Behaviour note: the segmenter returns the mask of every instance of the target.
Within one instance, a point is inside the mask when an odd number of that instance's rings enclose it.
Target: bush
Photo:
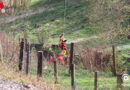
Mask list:
[[[99,48],[95,49],[97,48],[83,48],[75,47],[80,50],[76,50],[75,53],[75,59],[74,59],[76,64],[80,65],[84,65],[81,67],[85,67],[83,68],[93,71],[97,70],[100,71],[106,71],[106,66],[110,63],[110,59],[111,55],[105,50],[107,49],[103,47]]]

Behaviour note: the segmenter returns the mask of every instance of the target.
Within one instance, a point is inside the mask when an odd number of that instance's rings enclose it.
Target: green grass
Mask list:
[[[19,19],[13,22],[7,24],[3,24],[1,29],[12,32],[12,30],[17,32],[16,37],[17,41],[19,37],[19,36],[23,37],[23,30],[27,30],[30,42],[38,42],[36,34],[33,34],[39,32],[39,30],[41,27],[43,31],[44,30],[48,31],[49,35],[50,35],[49,44],[55,43],[55,44],[59,42],[58,38],[60,34],[64,33],[65,34],[65,38],[69,41],[67,42],[75,41],[78,39],[87,38],[83,40],[85,41],[80,43],[83,45],[89,45],[91,46],[99,44],[105,45],[109,45],[111,43],[105,43],[106,41],[107,40],[103,41],[102,38],[100,39],[85,40],[90,37],[97,36],[105,32],[105,26],[107,26],[103,24],[104,18],[98,20],[98,18],[92,21],[90,15],[89,14],[92,9],[92,8],[97,4],[92,1],[80,0],[71,0],[67,1],[66,16],[66,22],[64,22],[64,0],[54,0],[53,2],[49,2],[49,0],[32,0],[30,9],[33,9],[34,13],[38,8],[45,8],[45,11],[41,13],[28,17],[27,17],[23,19]],[[125,44],[130,42],[130,41],[125,38],[119,41],[115,40],[115,38],[113,42],[115,42],[118,44]],[[39,28],[35,28],[35,24],[39,24]],[[13,28],[10,26],[14,26]],[[95,15],[94,13],[92,16]],[[48,10],[51,9],[53,10]],[[65,28],[64,26],[65,24]],[[24,12],[25,14],[25,11]]]
[[[92,72],[82,69],[76,69],[75,74],[76,82],[76,86],[77,90],[93,90],[94,88],[94,72]],[[101,90],[116,90],[116,77],[113,76],[112,73],[108,72],[98,72],[98,89]],[[61,90],[70,90],[71,88],[71,77],[68,71],[68,66],[62,66],[58,64],[58,86],[62,86],[63,89]],[[43,66],[48,66],[48,67],[45,71],[43,68],[43,78],[45,78],[45,80],[48,84],[52,84],[53,85],[55,80],[54,79],[54,73],[53,64],[47,63],[49,62],[44,61]],[[33,60],[32,63],[31,75],[36,76],[37,74],[37,61]],[[129,83],[130,85],[130,81],[126,83],[123,84],[128,85],[124,87],[129,88],[130,88]]]
[[[78,90],[83,90],[81,89],[86,90],[93,90],[94,88],[94,80],[93,76],[94,78],[94,73],[92,72],[88,72],[84,70],[76,70],[76,86]],[[106,76],[103,76],[104,74],[102,76],[100,75],[99,74],[98,82],[98,86],[100,90],[106,89],[107,88],[112,89],[114,90],[116,87],[116,78],[111,76],[110,77]],[[63,70],[58,70],[58,84],[66,88],[66,90],[70,90],[71,86],[71,78],[69,74],[68,75],[68,70],[66,69],[61,69]],[[50,69],[44,70],[43,75],[44,79],[45,78],[48,83],[54,83],[53,73],[53,69],[52,68],[48,68]],[[107,73],[106,75],[108,75]]]
[[[76,82],[76,86],[77,90],[93,90],[94,88],[94,74],[93,72],[89,72],[85,70],[80,69],[76,69],[75,74]],[[108,90],[106,89],[111,90],[115,90],[116,86],[116,78],[112,76],[112,74],[111,73],[99,72],[98,75],[99,79],[98,77],[98,86],[99,90],[105,90],[103,89]],[[69,72],[68,74],[68,69],[67,67],[59,66],[58,67],[58,85],[62,86],[63,88],[63,90],[70,90],[71,88],[71,78]],[[44,70],[43,71],[43,76],[45,79],[47,83],[52,84],[54,83],[54,76],[53,67],[49,67],[52,65],[49,65],[48,69]],[[36,73],[36,64],[35,62],[33,66],[32,64],[33,70],[31,72],[32,75],[34,76],[38,75]]]
[[[60,34],[65,33],[65,37],[70,41],[76,40],[78,38],[86,38],[86,34],[89,38],[90,34],[91,36],[97,34],[102,31],[97,27],[90,27],[92,26],[88,25],[89,19],[83,14],[84,10],[88,10],[90,6],[92,5],[88,3],[90,2],[84,1],[76,1],[79,3],[74,3],[74,0],[70,0],[67,5],[66,16],[66,21],[64,24],[64,0],[59,0],[53,3],[50,3],[46,0],[33,0],[32,3],[32,8],[41,7],[39,6],[44,7],[44,5],[49,5],[46,7],[53,8],[55,9],[53,10],[49,10],[47,9],[42,13],[31,16],[24,19],[19,19],[13,22],[6,24],[3,25],[3,29],[8,31],[12,31],[13,30],[17,32],[19,32],[17,36],[19,35],[22,36],[24,35],[20,32],[24,32],[21,30],[27,30],[31,33],[29,33],[29,37],[31,42],[37,42],[36,35],[32,33],[35,32],[39,32],[39,28],[41,28],[48,31],[50,35],[50,44],[53,40],[54,42],[52,43],[55,43],[59,41],[57,40]],[[35,28],[35,24],[37,24],[41,27],[38,28]],[[14,28],[8,28],[8,27],[16,25],[15,26]],[[18,29],[19,27],[19,31]],[[65,25],[65,28],[64,26]]]
[[[67,4],[66,13],[66,21],[64,24],[64,0],[56,0],[52,3],[48,2],[50,0],[32,0],[31,7],[30,9],[34,9],[32,10],[35,11],[39,8],[44,7],[46,10],[43,12],[23,19],[19,19],[13,22],[5,24],[2,25],[2,29],[10,32],[15,31],[16,31],[16,38],[14,39],[18,40],[19,37],[23,37],[23,30],[27,30],[30,43],[31,42],[38,42],[36,34],[33,34],[39,32],[42,27],[42,30],[46,30],[50,35],[49,40],[49,44],[55,43],[55,44],[59,42],[59,35],[63,33],[65,34],[65,38],[69,41],[67,42],[75,41],[79,39],[84,40],[78,44],[80,44],[86,46],[98,47],[98,45],[104,45],[109,46],[110,42],[108,45],[108,43],[104,44],[104,42],[102,38],[94,39],[96,37],[101,34],[105,32],[105,31],[104,27],[108,25],[104,25],[103,21],[105,21],[104,18],[100,19],[96,18],[96,20],[91,21],[88,15],[90,16],[89,11],[93,10],[91,8],[97,3],[91,3],[87,0],[68,0]],[[85,70],[76,70],[76,83],[78,90],[83,90],[81,89],[88,90],[93,90],[94,82],[94,77],[93,79],[94,73],[92,72],[88,72]],[[116,78],[111,75],[112,74],[106,73],[101,73],[100,71],[99,76],[99,83],[98,81],[99,90],[105,90],[105,89],[109,90],[111,87],[111,90],[115,90],[116,84]],[[64,69],[58,69],[58,76],[59,76],[58,80],[59,84],[68,89],[70,89],[71,81],[70,82],[70,77],[66,68],[62,68]],[[44,75],[43,75],[48,83],[52,83],[54,82],[53,73],[53,68],[49,68],[43,71]],[[119,44],[129,44],[130,40],[126,39],[127,38],[123,39],[119,41],[113,40]],[[130,57],[129,56],[126,51],[121,49],[123,56],[128,57]],[[36,76],[36,65],[35,66],[34,64],[33,69],[35,72],[30,73],[35,76]],[[39,28],[35,28],[35,24],[39,24]],[[48,10],[51,9],[52,7],[52,10]],[[96,14],[91,15],[95,15],[96,17]],[[24,13],[26,12],[25,10]],[[13,28],[11,27],[14,26]]]

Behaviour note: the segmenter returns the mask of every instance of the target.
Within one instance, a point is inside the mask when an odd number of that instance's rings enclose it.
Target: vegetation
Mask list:
[[[24,32],[21,30],[25,29],[29,31],[30,41],[33,42],[37,42],[36,36],[33,32],[39,32],[39,28],[44,28],[42,29],[48,31],[51,37],[49,41],[51,44],[53,39],[54,43],[56,43],[59,35],[64,32],[65,36],[68,40],[69,41],[73,41],[78,38],[84,39],[85,38],[89,38],[90,36],[94,36],[96,35],[98,39],[95,40],[99,42],[94,43],[91,41],[90,43],[96,44],[100,43],[105,45],[109,43],[109,45],[113,43],[128,43],[127,37],[129,24],[128,19],[129,21],[129,17],[127,14],[127,10],[129,9],[127,6],[127,0],[122,1],[118,0],[115,2],[111,0],[105,1],[106,0],[101,1],[87,0],[88,1],[82,0],[76,0],[78,1],[73,0],[69,0],[66,4],[66,15],[64,16],[64,10],[65,12],[64,3],[65,5],[64,0],[57,0],[53,1],[49,0],[33,0],[31,6],[32,4],[32,8],[35,8],[34,12],[38,10],[45,9],[44,11],[28,17],[22,18],[8,24],[3,24],[4,30],[20,32]],[[67,17],[66,18],[66,22],[64,22],[64,17]],[[6,26],[11,28],[6,28],[5,25],[8,25]],[[39,27],[34,27],[37,25]],[[39,8],[39,7],[43,7],[44,8]],[[126,4],[126,6],[122,5]],[[121,11],[119,10],[122,9]],[[123,14],[121,13],[124,12]]]
[[[0,63],[0,64],[2,67],[0,69],[0,74],[3,78],[5,80],[12,80],[12,81],[17,83],[18,84],[29,85],[33,85],[41,89],[45,89],[46,88],[51,89],[52,87],[53,86],[49,84],[47,85],[44,80],[44,79],[41,78],[41,80],[40,78],[38,82],[37,78],[30,75],[26,76],[28,75],[26,75],[22,72],[18,72],[18,70],[16,73],[16,68],[14,69],[10,68],[10,66],[4,63]]]
[[[86,70],[80,69],[76,69],[75,73],[76,72],[75,76],[76,78],[76,88],[80,90],[93,90],[94,88],[94,73],[92,72],[90,72]],[[112,73],[106,72],[98,72],[98,86],[99,88],[97,89],[102,90],[106,89],[111,90],[115,90],[116,88],[116,77],[113,77]],[[70,73],[69,75],[67,67],[64,67],[60,65],[58,65],[58,86],[62,86],[63,88],[63,90],[70,90],[71,88],[71,84]],[[44,62],[44,66],[48,66],[48,68],[47,69],[43,69],[43,76],[49,85],[51,82],[53,85],[54,81],[54,76],[53,76],[54,74],[52,66],[52,64],[47,64],[49,63]],[[35,76],[36,76],[36,67],[35,63],[32,64],[33,68],[31,72],[32,72],[31,74]],[[128,86],[130,82],[127,82],[129,83],[126,83]],[[34,60],[33,62],[35,62]],[[128,88],[127,86],[126,88]]]
[[[111,61],[111,45],[115,44],[116,48],[116,66],[118,74],[123,73],[125,68],[130,68],[130,64],[127,60],[130,56],[129,57],[130,44],[129,46],[130,41],[127,36],[130,34],[130,30],[129,24],[130,19],[129,12],[130,8],[128,5],[130,0],[65,0],[50,0],[19,0],[15,2],[17,0],[13,0],[13,3],[8,2],[5,9],[11,8],[15,8],[16,12],[11,15],[4,16],[0,16],[0,22],[1,20],[0,26],[2,30],[10,34],[13,39],[18,42],[19,38],[24,36],[26,30],[28,40],[32,43],[39,43],[43,44],[45,48],[52,44],[59,44],[59,35],[64,33],[67,40],[67,48],[70,42],[74,42],[76,43],[74,55],[78,55],[73,59],[75,59],[74,63],[79,67],[76,70],[76,82],[77,88],[82,89],[89,90],[93,89],[93,77],[94,73],[83,69],[84,67],[87,68],[89,67],[88,62],[97,60],[96,54],[102,54],[103,57],[97,58],[103,61],[103,60],[107,58],[107,61]],[[109,66],[107,66],[107,70],[102,70],[107,72],[99,72],[99,90],[110,89],[116,89],[116,78],[112,76]],[[58,70],[59,76],[59,84],[56,86],[64,85],[62,86],[70,90],[70,77],[68,73],[67,67],[59,67],[62,68]],[[44,70],[44,75],[43,75],[48,83],[52,83],[53,77],[53,69],[50,65],[47,70]],[[36,65],[32,66],[34,70],[30,73],[36,77]],[[107,53],[99,48],[104,48],[108,51]],[[9,46],[5,44],[2,45],[6,45],[5,50]],[[104,64],[111,64],[111,62],[107,62]],[[21,8],[25,7],[23,10],[19,11]],[[15,50],[11,47],[9,48],[13,49],[11,53]],[[92,51],[88,50],[92,47]],[[105,65],[102,69],[106,69]],[[96,67],[93,63],[93,68]],[[6,18],[8,19],[5,24]],[[9,54],[14,57],[15,55]],[[4,18],[3,21],[1,18]],[[12,58],[9,60],[13,60]],[[87,60],[87,64],[85,63]]]
[[[7,7],[5,8],[12,8],[16,9],[21,8],[25,8],[29,7],[30,3],[31,5],[31,0],[7,0],[3,2],[5,3],[3,4]]]

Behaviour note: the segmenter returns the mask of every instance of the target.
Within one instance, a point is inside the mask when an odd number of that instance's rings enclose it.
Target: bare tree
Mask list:
[[[9,8],[13,8],[16,9],[20,7],[24,8],[28,8],[30,6],[31,0],[4,0],[5,7]]]

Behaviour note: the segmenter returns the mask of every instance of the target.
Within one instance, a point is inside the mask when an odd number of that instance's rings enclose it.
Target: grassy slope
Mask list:
[[[16,34],[16,38],[18,41],[19,36],[23,37],[23,30],[27,30],[29,36],[29,40],[32,42],[38,42],[37,37],[35,33],[39,32],[39,30],[45,30],[50,34],[49,41],[50,44],[55,43],[59,43],[59,35],[63,33],[63,32],[65,33],[65,37],[68,41],[69,42],[73,41],[77,42],[81,42],[79,44],[86,46],[90,46],[94,47],[102,45],[110,45],[107,43],[104,44],[104,42],[107,42],[103,40],[104,38],[105,37],[101,38],[100,37],[101,34],[105,34],[105,29],[101,28],[103,26],[105,27],[103,22],[99,22],[99,23],[95,21],[90,21],[90,18],[88,18],[89,13],[91,10],[96,4],[92,2],[90,4],[89,0],[88,1],[84,0],[70,0],[67,2],[66,15],[66,23],[64,23],[64,0],[56,0],[56,2],[51,3],[46,0],[32,0],[31,8],[34,12],[38,10],[39,8],[44,9],[41,7],[44,7],[45,11],[42,12],[25,18],[19,19],[13,22],[7,24],[3,24],[3,29],[8,31],[12,31],[12,30],[17,32]],[[129,46],[130,40],[129,40],[125,38],[119,41],[121,42],[116,41],[119,43],[117,44],[127,44],[127,48],[126,49],[121,47],[120,50],[129,50]],[[39,28],[35,28],[35,24],[39,24]],[[92,23],[95,22],[96,25],[92,25],[89,23]],[[91,16],[95,16],[96,18],[96,14],[94,14]],[[124,54],[128,56],[128,54],[126,53],[122,53]],[[24,11],[24,13],[26,12],[28,11]],[[65,24],[65,28],[64,26]],[[100,23],[102,24],[99,24]]]
[[[65,37],[68,41],[69,42],[73,41],[77,42],[81,42],[79,44],[86,46],[90,46],[94,47],[104,45],[111,45],[109,44],[104,42],[107,42],[102,39],[107,38],[107,37],[100,38],[101,33],[102,34],[105,34],[106,30],[100,27],[105,27],[104,23],[103,22],[90,21],[90,18],[88,18],[89,13],[91,10],[96,4],[92,2],[90,4],[89,0],[88,1],[84,0],[70,0],[67,2],[66,15],[66,23],[64,23],[64,0],[56,0],[56,2],[51,3],[46,0],[32,0],[31,8],[34,12],[38,10],[39,8],[43,9],[44,6],[45,11],[42,12],[25,18],[19,19],[13,22],[7,24],[3,24],[2,27],[4,30],[11,31],[16,31],[16,38],[18,41],[19,36],[23,37],[23,30],[27,30],[29,36],[29,40],[32,42],[38,42],[37,37],[35,33],[39,32],[39,30],[47,31],[49,33],[50,37],[49,42],[50,44],[55,43],[59,43],[59,35],[63,33],[63,32],[65,33]],[[122,40],[118,41],[117,40],[118,44],[122,44],[120,49],[121,50],[129,50],[130,47],[129,42],[130,44],[130,40],[123,38]],[[122,46],[123,44],[127,44],[127,48],[121,48],[124,46]],[[39,28],[35,28],[35,24],[39,24]],[[91,16],[95,16],[96,18],[96,14],[94,14]],[[93,25],[89,23],[93,23],[97,25]],[[24,13],[26,12],[28,11],[24,11]],[[125,54],[127,53],[122,53]],[[101,21],[103,21],[102,19]],[[65,28],[64,26],[65,24]],[[125,45],[124,47],[126,47]]]
[[[28,30],[29,38],[31,42],[37,42],[37,39],[35,34],[32,33],[37,32],[38,32],[39,28],[35,28],[35,24],[38,24],[43,30],[47,30],[50,34],[51,37],[50,42],[51,43],[58,43],[58,38],[61,33],[63,33],[63,31],[64,29],[65,37],[70,41],[68,42],[73,41],[79,39],[83,40],[87,38],[98,36],[98,34],[104,33],[102,32],[105,30],[100,29],[100,26],[91,26],[87,17],[86,18],[86,13],[89,12],[89,11],[93,5],[92,5],[85,0],[69,0],[67,8],[66,25],[65,29],[64,26],[64,2],[63,0],[59,0],[58,2],[51,4],[46,1],[48,0],[33,0],[32,4],[32,8],[34,11],[38,9],[36,8],[43,7],[47,8],[45,7],[53,8],[53,10],[47,10],[42,13],[31,16],[24,19],[19,19],[11,23],[5,24],[3,25],[5,30],[11,31],[12,30],[18,31],[20,33],[17,33],[16,37],[20,36],[24,35],[23,34],[22,30],[24,29]],[[77,70],[76,73],[76,79],[77,87],[81,88],[79,90],[82,88],[85,90],[89,88],[91,88],[91,90],[93,90],[93,73],[89,73],[83,70]],[[116,80],[116,78],[112,77],[107,78],[107,76],[103,77],[100,77],[99,80],[99,88],[103,90],[104,87],[111,88],[115,88]],[[70,78],[71,77],[67,76],[68,72],[67,70],[59,70],[59,80],[60,84],[65,86],[66,87],[70,86]],[[49,83],[53,78],[53,68],[52,70],[51,68],[45,71],[44,72],[44,77],[47,77]],[[81,44],[89,45],[89,44],[94,46],[95,43],[90,43],[92,42],[90,41],[94,39],[90,39],[89,41],[85,41]],[[124,43],[128,43],[128,41],[126,40],[121,41]],[[93,40],[96,42],[99,39]],[[36,77],[36,73],[32,73],[35,75]],[[13,28],[10,26],[14,26]],[[82,77],[81,75],[82,73]],[[49,80],[48,78],[49,76]]]
[[[59,35],[63,33],[63,32],[65,33],[65,37],[68,41],[69,42],[73,41],[77,42],[81,42],[78,44],[81,44],[85,46],[91,46],[95,47],[99,45],[110,45],[110,43],[105,43],[106,41],[102,40],[107,37],[105,37],[101,38],[100,35],[105,34],[106,30],[100,27],[105,27],[104,23],[102,22],[91,21],[90,20],[91,16],[90,18],[88,18],[89,13],[91,10],[96,4],[92,2],[90,4],[89,0],[88,1],[84,0],[71,0],[67,1],[66,16],[66,23],[64,23],[64,0],[56,0],[56,2],[51,3],[46,0],[32,0],[31,7],[31,8],[34,12],[38,10],[39,9],[43,9],[44,6],[45,11],[42,12],[25,18],[23,19],[19,19],[13,22],[7,24],[3,24],[3,29],[8,31],[12,31],[12,30],[17,32],[16,34],[16,38],[18,41],[19,36],[23,37],[23,30],[27,30],[30,42],[38,42],[37,37],[35,33],[39,32],[39,30],[47,31],[49,33],[50,37],[49,42],[50,44],[55,43],[59,44]],[[125,50],[127,49],[128,51],[129,47],[129,46],[130,40],[123,38],[123,39],[119,41],[117,39],[118,44],[127,44],[128,46],[128,48],[125,49],[121,48],[121,49]],[[35,28],[35,24],[39,24],[39,28]],[[96,25],[92,25],[93,22],[95,22]],[[91,15],[94,16],[96,17],[96,14],[95,14]],[[24,11],[24,13],[26,12],[28,11]]]
[[[90,21],[89,14],[89,13],[92,9],[93,6],[94,8],[95,3],[84,0],[71,0],[67,1],[66,16],[66,22],[64,22],[64,0],[56,0],[56,2],[51,3],[47,0],[32,0],[31,9],[35,10],[34,11],[34,12],[38,10],[38,8],[44,7],[45,11],[41,13],[28,17],[27,17],[23,19],[19,19],[13,22],[6,24],[3,25],[4,30],[10,31],[13,30],[18,31],[17,37],[19,36],[23,36],[22,30],[28,30],[29,38],[31,42],[37,42],[37,39],[35,34],[33,33],[39,32],[39,29],[45,30],[50,34],[50,38],[49,43],[58,43],[58,38],[60,34],[65,33],[65,37],[69,42],[74,41],[78,39],[79,41],[79,42],[84,40],[85,41],[81,43],[84,44],[91,45],[104,44],[105,46],[104,41],[99,36],[99,35],[104,33],[105,31],[106,30],[100,27],[105,27],[104,23],[100,24],[97,22],[99,21],[98,19],[94,21]],[[120,42],[116,41],[119,43],[129,43],[130,41],[125,38],[126,39],[120,40]],[[41,27],[38,28],[35,28],[35,24],[37,24]],[[99,39],[95,39],[95,36],[100,38]],[[96,24],[98,25],[93,25],[90,23]],[[100,20],[101,22],[104,20]],[[94,15],[93,13],[92,18]],[[106,44],[108,44],[107,42]],[[14,27],[11,27],[12,26]],[[91,38],[92,37],[94,38]],[[89,40],[91,41],[88,41]]]
[[[57,43],[59,35],[64,32],[65,33],[65,37],[70,41],[73,41],[78,38],[84,39],[85,38],[89,38],[90,36],[97,35],[103,31],[104,30],[100,30],[100,27],[96,26],[91,26],[89,25],[89,21],[84,12],[85,12],[89,11],[89,7],[90,9],[93,5],[92,6],[89,2],[81,0],[82,1],[76,1],[72,0],[68,1],[67,5],[66,14],[66,23],[64,23],[64,0],[60,0],[57,2],[52,4],[48,2],[46,1],[48,0],[39,1],[41,0],[34,0],[32,3],[32,9],[33,7],[34,11],[38,9],[35,8],[43,7],[42,6],[46,8],[48,7],[50,8],[54,8],[54,10],[47,10],[42,13],[34,15],[30,17],[28,17],[24,19],[19,19],[11,23],[7,24],[7,28],[6,28],[4,23],[4,25],[5,29],[9,31],[14,30],[18,31],[18,27],[20,31],[24,28],[21,27],[26,26],[26,29],[29,30],[29,34],[31,38],[30,38],[32,42],[36,42],[37,41],[35,35],[31,34],[34,32],[37,32],[39,28],[35,28],[35,24],[37,24],[41,27],[40,28],[43,28],[43,30],[47,30],[51,36],[51,38],[53,38],[54,42],[52,43]],[[9,28],[8,27],[13,26],[15,27],[13,29]],[[50,39],[50,43],[52,40],[52,39]],[[13,25],[17,25],[15,26]],[[64,26],[65,24],[65,28]]]
[[[97,43],[96,41],[101,44],[105,43],[99,39],[91,40],[90,38],[90,42],[88,42],[86,43],[86,40],[84,40],[84,38],[87,38],[97,36],[105,32],[105,30],[106,29],[100,28],[105,26],[102,24],[98,25],[98,19],[94,21],[90,21],[90,18],[88,18],[89,13],[92,9],[93,6],[96,5],[95,3],[84,0],[71,0],[67,1],[66,16],[66,21],[64,24],[64,0],[56,0],[55,2],[51,3],[47,0],[32,0],[31,8],[35,11],[34,12],[40,7],[40,8],[43,7],[46,9],[45,11],[39,14],[34,15],[23,19],[19,19],[15,21],[8,24],[5,24],[3,25],[4,29],[9,31],[13,30],[21,32],[23,30],[27,30],[29,31],[30,41],[33,42],[37,42],[36,35],[32,33],[34,33],[39,32],[39,28],[42,28],[42,30],[46,30],[49,32],[50,36],[51,37],[49,42],[52,43],[58,43],[58,38],[60,34],[64,32],[65,34],[66,40],[67,38],[70,43],[70,41],[74,41],[77,39],[82,39],[85,41],[85,42],[82,43],[85,44],[85,45],[90,43],[90,45],[93,45],[92,41]],[[128,43],[129,41],[130,40],[124,39],[119,42],[120,43]],[[35,24],[37,24],[41,27],[38,28],[35,28]],[[92,25],[89,23],[93,23],[96,24],[97,22],[97,25]],[[17,36],[22,35],[21,33],[18,33]],[[13,28],[10,26],[14,26]],[[102,21],[101,19],[100,21]],[[51,9],[53,10],[50,10]]]
[[[62,0],[58,0],[60,1],[52,4],[52,5],[47,2],[42,2],[44,1],[38,2],[38,1],[33,4],[33,8],[34,8],[45,5],[45,6],[49,4],[49,7],[53,7],[58,9],[52,10],[54,11],[49,11],[41,13],[41,14],[30,17],[27,21],[31,21],[32,22],[31,24],[33,27],[35,23],[37,23],[46,30],[48,30],[50,33],[52,38],[51,41],[53,40],[55,41],[51,43],[58,43],[58,35],[64,32],[65,33],[65,37],[70,41],[78,40],[85,41],[81,44],[89,45],[89,44],[94,46],[92,42],[91,44],[91,40],[94,40],[95,43],[98,39],[95,40],[93,39],[98,37],[98,34],[100,34],[104,32],[105,31],[101,29],[100,26],[91,26],[89,23],[89,21],[85,14],[90,11],[88,10],[94,5],[92,5],[88,2],[84,0],[84,2],[77,0],[77,3],[74,3],[74,0],[69,0],[67,8],[66,25],[65,29],[64,26],[64,5],[64,1]],[[88,73],[87,71],[81,70],[76,70],[76,81],[77,89],[82,90],[80,89],[87,90],[93,90],[93,89],[94,82],[93,73]],[[99,88],[100,90],[107,89],[112,89],[114,90],[116,87],[116,78],[111,76],[110,74],[100,73],[99,78],[99,84],[98,82]],[[68,70],[64,69],[66,70],[61,69],[63,70],[58,70],[59,80],[58,78],[59,84],[60,85],[62,85],[66,88],[64,89],[66,90],[67,86],[69,88],[71,87],[69,87],[71,83],[70,78],[68,75]],[[44,70],[44,75],[43,75],[47,80],[50,83],[52,83],[53,77],[53,70],[54,69],[50,68],[46,70]],[[123,44],[128,43],[128,45],[130,41],[129,41],[126,39],[125,39],[121,41],[120,44],[123,43]],[[125,48],[122,52],[124,56],[128,54],[126,54],[126,50]],[[36,73],[32,73],[35,75],[36,75]],[[62,7],[60,8],[56,8],[58,7]],[[34,30],[34,28],[31,29]],[[128,47],[127,50],[129,50]],[[86,39],[87,38],[89,39]]]
[[[19,36],[23,37],[23,30],[27,30],[30,42],[38,42],[37,37],[35,33],[39,32],[39,30],[45,30],[49,33],[50,37],[49,42],[50,44],[54,43],[58,44],[59,42],[59,35],[63,33],[63,32],[65,33],[65,37],[68,41],[69,42],[73,41],[77,42],[81,42],[79,44],[86,46],[90,46],[94,47],[102,45],[102,46],[105,45],[107,46],[111,44],[109,43],[105,43],[106,41],[102,40],[105,38],[100,38],[101,33],[102,34],[104,35],[106,30],[100,27],[105,27],[104,23],[94,21],[93,22],[89,20],[88,15],[95,3],[91,3],[85,0],[70,0],[67,2],[66,15],[66,23],[64,23],[64,0],[56,0],[56,2],[50,3],[49,4],[48,0],[32,0],[31,8],[34,12],[41,8],[41,10],[44,6],[45,11],[44,11],[41,13],[36,14],[32,16],[27,17],[23,19],[19,19],[13,22],[7,24],[3,24],[3,26],[4,30],[11,31],[13,30],[17,32],[16,34],[16,38],[18,41]],[[129,46],[130,40],[124,38],[121,40],[116,42],[121,45],[126,44],[128,45],[128,48],[124,49],[122,48],[120,48],[124,50],[129,49]],[[35,24],[39,24],[39,28],[35,28]],[[92,25],[89,23],[92,23],[95,22],[96,25]],[[96,16],[96,14],[91,15],[94,16]],[[26,12],[28,11],[24,11],[24,13]],[[100,23],[102,24],[99,24]]]

